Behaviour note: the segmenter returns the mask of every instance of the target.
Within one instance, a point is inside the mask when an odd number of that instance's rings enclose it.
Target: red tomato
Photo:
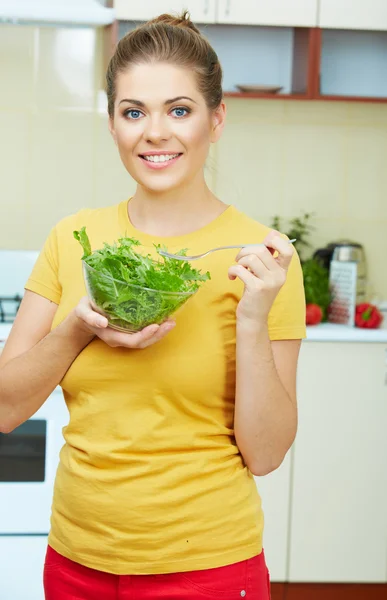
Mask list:
[[[319,324],[322,320],[323,316],[323,312],[320,306],[316,304],[306,304],[306,324],[309,325],[315,325]]]

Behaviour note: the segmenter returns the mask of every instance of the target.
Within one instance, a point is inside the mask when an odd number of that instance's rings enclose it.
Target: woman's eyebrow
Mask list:
[[[187,96],[179,96],[165,101],[165,105],[174,103],[174,102],[182,100],[189,100],[197,104],[193,99]]]
[[[163,105],[166,105],[171,104],[177,101],[184,100],[190,100],[196,104],[198,103],[191,98],[187,96],[179,96],[174,98],[166,100]],[[123,99],[118,103],[120,104],[124,102],[130,103],[142,108],[145,108],[146,105],[142,101],[134,99],[128,99]]]

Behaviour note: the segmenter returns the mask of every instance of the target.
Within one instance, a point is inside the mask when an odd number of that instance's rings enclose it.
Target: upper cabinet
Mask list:
[[[320,0],[319,20],[318,25],[322,28],[345,29],[368,30],[382,30],[387,31],[387,0]]]
[[[303,27],[315,27],[317,24],[317,0],[218,0],[218,5],[217,22],[227,24],[261,25],[268,26]]]
[[[297,27],[315,27],[317,23],[317,6],[318,0],[168,0],[148,0],[144,2],[134,2],[130,0],[115,0],[114,4],[117,20],[145,21],[164,13],[181,13],[185,8],[189,10],[192,20],[198,23],[211,23],[274,26]]]
[[[199,23],[214,23],[216,18],[216,12],[217,0],[147,0],[144,2],[133,2],[133,0],[115,0],[114,5],[116,12],[116,19],[121,20],[146,21],[156,17],[161,14],[166,13],[180,13],[187,8],[193,21]]]

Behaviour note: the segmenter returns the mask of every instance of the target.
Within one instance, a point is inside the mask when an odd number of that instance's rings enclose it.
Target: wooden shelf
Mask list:
[[[223,93],[224,97],[241,98],[261,99],[272,100],[310,100],[311,98],[306,94],[277,94],[253,93],[237,92],[227,91]]]
[[[314,96],[313,100],[324,101],[340,101],[351,102],[380,103],[387,103],[387,98],[379,97],[354,96],[325,95],[319,95],[315,97]]]

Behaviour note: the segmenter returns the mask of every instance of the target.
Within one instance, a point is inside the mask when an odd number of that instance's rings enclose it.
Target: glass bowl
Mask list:
[[[124,282],[113,278],[99,272],[83,261],[83,272],[87,293],[94,310],[107,318],[109,326],[117,330],[132,333],[139,331],[151,324],[161,324],[177,311],[187,300],[195,294],[197,290],[190,292],[171,292],[151,289],[137,285]]]

